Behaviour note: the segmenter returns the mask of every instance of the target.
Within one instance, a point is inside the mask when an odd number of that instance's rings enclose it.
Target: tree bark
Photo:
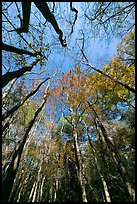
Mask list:
[[[55,181],[55,186],[54,197],[53,202],[57,202],[57,193],[59,189],[59,182],[58,177]]]
[[[7,88],[4,92],[2,96],[2,100],[6,99],[5,98],[9,93],[11,89],[17,80],[17,78],[14,78],[11,82]]]
[[[38,180],[37,179],[35,186],[33,195],[32,200],[31,202],[35,202],[36,197],[37,193],[38,184]]]
[[[21,193],[23,188],[23,183],[20,188],[17,200],[18,203],[20,200]]]
[[[63,33],[61,29],[60,29],[56,20],[53,14],[50,10],[47,3],[45,2],[34,2],[34,3],[36,6],[40,11],[47,21],[51,23],[54,29],[59,36],[59,40],[60,40],[62,46],[65,47],[67,46],[66,42],[67,41],[63,40]]]
[[[42,162],[39,163],[41,163],[40,166],[39,170],[38,171],[36,185],[35,186],[33,195],[32,200],[31,202],[35,202],[37,193],[37,191],[40,180],[41,168]],[[42,161],[43,161],[43,160],[42,159]]]
[[[23,176],[21,175],[17,184],[14,188],[9,199],[11,201],[9,202],[14,202],[14,198],[17,193],[18,189],[20,189],[22,185],[23,181]]]
[[[37,181],[34,181],[31,191],[28,201],[29,202],[31,202],[32,198],[32,197],[34,193],[36,182]]]
[[[62,46],[65,47],[67,46],[66,41],[67,40],[63,40],[63,33],[61,29],[60,29],[56,20],[53,13],[51,12],[47,3],[48,2],[33,2],[36,6],[47,21],[50,22],[56,32],[59,36],[59,40],[60,40]],[[18,29],[16,29],[17,33],[21,33],[23,32],[27,33],[29,29],[30,14],[31,10],[31,2],[22,2],[23,18],[21,27]]]
[[[100,128],[105,139],[105,141],[111,154],[114,161],[124,183],[126,184],[127,190],[130,196],[133,200],[134,202],[135,200],[135,192],[131,185],[129,181],[128,174],[126,168],[121,161],[120,155],[119,154],[115,148],[113,144],[108,137],[107,133],[103,125],[100,121],[98,121],[99,125]]]
[[[45,179],[45,175],[42,179],[41,185],[40,188],[40,202],[42,202],[43,191],[43,187]]]

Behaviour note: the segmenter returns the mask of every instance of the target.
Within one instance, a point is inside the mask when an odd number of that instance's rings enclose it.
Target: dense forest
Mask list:
[[[2,202],[135,202],[135,2],[2,2]],[[91,47],[91,42],[98,39],[100,43],[104,41],[109,44],[115,38],[119,40],[116,46],[116,54],[110,59],[105,49],[104,58],[97,63],[93,60],[95,49]],[[102,51],[97,49],[98,54]]]

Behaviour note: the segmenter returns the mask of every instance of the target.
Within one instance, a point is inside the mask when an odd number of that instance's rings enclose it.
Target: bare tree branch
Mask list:
[[[71,31],[70,36],[73,32],[73,28],[77,19],[78,15],[78,10],[73,7],[72,6],[72,2],[70,2],[70,7],[71,11],[75,12],[76,13],[75,18],[73,22]]]

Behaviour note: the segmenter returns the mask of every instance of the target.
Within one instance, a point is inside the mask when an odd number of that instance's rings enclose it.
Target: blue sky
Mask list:
[[[84,24],[82,18],[83,12],[81,8],[81,2],[76,2],[72,4],[78,11],[78,17],[74,27],[74,31],[70,37],[67,40],[68,48],[62,48],[58,39],[58,36],[49,22],[45,28],[43,41],[45,45],[49,43],[50,49],[49,51],[45,51],[46,56],[50,52],[51,52],[48,58],[48,61],[44,61],[44,65],[40,71],[40,66],[36,65],[31,71],[38,73],[34,75],[30,73],[26,76],[25,81],[30,89],[34,86],[30,82],[34,81],[34,79],[42,78],[46,78],[49,73],[50,77],[56,71],[63,72],[64,74],[71,69],[74,69],[75,63],[80,60],[80,56],[79,49],[79,45],[81,48],[81,41],[78,40],[82,37],[80,31]],[[100,69],[102,69],[104,65],[108,64],[110,60],[116,53],[116,45],[119,39],[114,36],[108,43],[105,38],[94,38],[92,31],[91,33],[83,30],[89,34],[88,43],[86,39],[84,50],[87,57],[92,65]],[[30,24],[35,25],[39,24],[37,18],[39,18],[43,24],[45,22],[44,18],[33,3],[32,3],[31,7]],[[12,43],[14,46],[24,48],[25,44],[22,39],[18,41],[18,36],[16,32],[10,32],[10,41],[8,35],[6,35],[6,43],[8,44]],[[12,23],[14,22],[14,25],[17,29],[20,25],[19,18],[14,18],[18,13],[14,2],[9,9],[9,13]],[[69,34],[68,26],[67,22],[60,17],[61,13],[57,17],[57,21],[64,34],[67,37]],[[69,4],[66,3],[64,7],[62,2],[61,5],[61,10],[66,9],[66,13],[68,10],[71,14],[72,22],[74,18],[74,13],[69,11]],[[22,36],[29,41],[33,43],[33,36],[30,36],[30,34],[23,33]],[[2,59],[5,64],[9,67],[9,64],[7,64],[7,59],[10,58],[10,53],[6,53]],[[43,85],[35,96],[39,100],[41,92],[44,90],[44,85]],[[16,70],[22,67],[16,66],[13,61],[10,71]],[[27,59],[28,65],[35,61],[34,57]],[[33,33],[34,37],[36,37],[35,30],[34,31],[30,25],[29,33]],[[12,31],[13,27],[8,24],[7,23],[7,29]],[[39,73],[46,69],[46,72],[40,75]],[[54,78],[61,77],[61,73]],[[23,77],[19,77],[18,81],[21,81]],[[36,12],[36,16],[33,15],[33,12]],[[53,81],[52,86],[57,82]],[[21,7],[21,2],[17,5]],[[48,6],[53,6],[50,2]],[[58,44],[54,46],[54,41]],[[46,82],[45,87],[46,87],[48,82]],[[83,65],[80,67],[82,68],[85,66]],[[7,57],[5,60],[5,55]],[[5,73],[5,70],[2,71]],[[23,46],[22,44],[23,41]],[[28,50],[31,51],[33,50]]]
[[[81,8],[81,2],[74,2],[73,5],[78,11],[78,17],[74,27],[74,31],[70,38],[68,40],[67,38],[68,45],[68,49],[64,48],[59,51],[61,52],[55,50],[49,58],[49,60],[47,66],[52,67],[60,67],[65,71],[72,69],[74,65],[78,59],[76,55],[76,53],[79,48],[78,46],[82,46],[78,43],[81,41],[75,40],[80,38],[79,32],[81,29],[83,25],[83,21],[81,17],[83,14],[83,12]],[[107,42],[105,38],[94,38],[92,32],[89,39],[88,38],[88,43],[85,43],[85,53],[91,63],[92,64],[100,69],[102,69],[103,65],[106,65],[110,60],[112,58],[116,55],[116,45],[119,41],[120,39],[115,36],[113,36],[113,38]],[[66,24],[61,24],[59,20],[58,22],[62,29],[66,34],[65,30]]]
[[[79,47],[81,47],[81,41],[79,40],[81,37],[80,30],[84,27],[84,23],[82,19],[83,11],[81,8],[81,2],[74,2],[73,5],[78,11],[78,17],[74,27],[74,31],[72,35],[67,39],[68,48],[62,48],[58,40],[58,36],[49,22],[45,28],[44,37],[43,42],[44,40],[45,45],[49,43],[50,47],[50,54],[47,62],[45,61],[45,65],[42,69],[48,68],[47,73],[51,74],[57,69],[64,72],[64,73],[69,70],[74,68],[74,66],[77,60],[80,60],[79,55]],[[116,44],[121,40],[114,36],[108,43],[103,36],[99,38],[94,38],[94,35],[84,28],[84,32],[89,34],[88,42],[86,38],[84,49],[85,53],[91,64],[100,69],[102,69],[104,65],[108,64],[110,60],[116,53]],[[39,24],[37,18],[39,18],[43,24],[45,21],[44,17],[42,16],[34,4],[32,2],[31,9],[32,12],[30,18],[30,23],[33,25]],[[14,2],[9,8],[10,17],[16,28],[20,27],[20,23],[18,17],[14,22],[13,19],[18,13]],[[68,26],[67,22],[61,17],[61,12],[57,17],[57,21],[64,34],[68,38],[69,33]],[[60,11],[64,11],[64,15],[66,15],[65,12],[71,13],[71,18],[73,22],[75,16],[74,12],[70,12],[69,3],[60,2],[61,8],[56,8],[62,10]],[[21,45],[20,41],[16,41],[18,36],[16,32],[12,32],[10,37],[11,39],[7,41],[7,43],[12,42],[14,46],[18,47]],[[33,43],[33,37],[25,33],[21,35],[29,41]],[[32,57],[28,60],[28,64],[29,64],[36,59]],[[32,69],[36,72],[39,71],[39,65]],[[14,29],[8,24],[7,29]],[[18,68],[16,65],[12,67],[17,70]],[[50,1],[49,5],[52,9],[52,4]],[[30,31],[32,34],[33,30],[30,26]],[[58,44],[54,47],[54,41]],[[33,15],[33,12],[36,12],[36,15]],[[48,51],[45,51],[45,54],[48,54]],[[30,75],[30,77],[35,77],[34,75]],[[20,2],[17,6],[21,6]],[[5,59],[3,56],[3,62]],[[34,36],[36,37],[35,31]],[[9,37],[7,35],[7,40]],[[85,35],[87,38],[86,34]]]

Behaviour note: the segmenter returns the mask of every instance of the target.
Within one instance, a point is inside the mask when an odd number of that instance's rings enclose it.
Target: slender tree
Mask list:
[[[25,134],[24,136],[20,142],[14,153],[11,161],[9,165],[7,170],[6,175],[3,181],[3,187],[2,196],[3,202],[7,202],[9,199],[10,194],[13,186],[14,180],[16,176],[17,171],[19,166],[20,161],[23,149],[27,139],[30,131],[36,119],[36,118],[44,106],[46,102],[45,98],[44,101],[37,111],[36,112],[33,118],[30,122],[27,129]]]

